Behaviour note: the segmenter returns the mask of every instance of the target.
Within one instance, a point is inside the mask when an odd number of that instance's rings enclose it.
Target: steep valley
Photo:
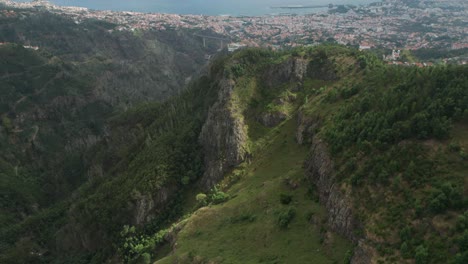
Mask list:
[[[251,48],[227,54],[220,53],[204,68],[204,55],[210,53],[187,32],[108,32],[114,26],[95,21],[78,25],[61,17],[38,14],[20,21],[0,23],[0,40],[13,43],[0,46],[0,146],[2,151],[0,155],[0,263],[372,263],[466,263],[468,259],[468,155],[468,66],[440,65],[423,68],[386,65],[372,53],[336,45],[328,45],[280,51]],[[23,48],[24,38],[41,47],[38,51]],[[40,37],[35,26],[37,19],[48,25]]]

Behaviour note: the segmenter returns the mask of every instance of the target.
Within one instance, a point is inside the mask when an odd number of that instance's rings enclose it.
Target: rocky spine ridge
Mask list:
[[[223,178],[224,174],[231,168],[243,162],[248,154],[247,141],[247,134],[241,110],[235,107],[233,100],[233,94],[235,87],[235,82],[231,79],[227,79],[223,78],[219,83],[218,99],[210,109],[205,123],[199,137],[199,141],[203,148],[205,156],[205,171],[201,179],[200,184],[204,189],[208,189],[212,187]]]
[[[299,124],[299,130],[297,135],[297,140],[301,145],[304,139],[303,136],[304,129],[309,136],[311,133],[311,145],[308,157],[305,162],[305,171],[306,175],[317,187],[320,202],[325,206],[328,214],[328,225],[334,231],[357,244],[351,263],[357,264],[368,263],[374,263],[376,254],[367,244],[365,238],[359,235],[357,231],[362,229],[361,223],[356,218],[353,212],[352,200],[351,195],[348,190],[343,190],[337,180],[333,161],[330,157],[328,147],[325,142],[311,131],[316,127],[312,121],[306,119],[300,113]]]

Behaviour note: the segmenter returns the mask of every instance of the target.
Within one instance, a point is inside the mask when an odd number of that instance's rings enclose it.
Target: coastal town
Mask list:
[[[296,15],[291,13],[250,17],[242,16],[220,16],[186,15],[155,13],[121,12],[93,10],[81,7],[68,7],[54,5],[47,1],[17,2],[6,0],[0,0],[0,3],[13,9],[0,11],[0,16],[17,16],[21,10],[36,9],[45,9],[51,12],[72,18],[77,24],[89,19],[94,19],[106,21],[116,25],[111,31],[117,30],[122,31],[188,29],[210,32],[212,37],[225,38],[242,46],[260,46],[276,48],[285,47],[293,47],[303,45],[315,45],[320,43],[329,42],[358,47],[362,50],[376,48],[415,50],[425,48],[463,49],[468,47],[468,1],[464,0],[385,0],[364,6],[331,5],[306,15]]]

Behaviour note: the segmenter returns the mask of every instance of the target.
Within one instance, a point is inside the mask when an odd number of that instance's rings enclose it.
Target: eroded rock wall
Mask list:
[[[231,168],[241,163],[245,159],[248,152],[246,145],[247,143],[247,134],[241,110],[236,107],[232,100],[235,84],[234,80],[228,79],[224,79],[219,82],[220,89],[218,94],[218,98],[214,105],[210,108],[207,119],[203,127],[199,137],[199,141],[203,148],[205,156],[205,171],[200,182],[203,189],[208,189],[212,187],[222,179],[224,175]]]
[[[312,135],[310,140],[311,144],[309,155],[305,162],[305,172],[307,177],[317,186],[320,202],[325,206],[328,213],[328,226],[335,232],[349,239],[357,245],[354,252],[352,263],[359,264],[375,263],[376,255],[375,250],[369,246],[364,236],[360,235],[362,228],[361,223],[357,220],[353,211],[353,202],[349,188],[342,188],[336,177],[336,173],[333,161],[330,156],[326,143],[316,135]],[[307,125],[303,124],[299,126],[298,134],[300,143],[304,142],[303,131],[311,131],[310,127],[315,125],[312,122]],[[309,120],[302,117],[302,121],[308,120]]]

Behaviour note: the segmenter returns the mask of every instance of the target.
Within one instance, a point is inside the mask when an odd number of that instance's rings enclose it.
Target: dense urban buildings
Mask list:
[[[3,11],[0,16],[16,16],[20,12],[26,12],[30,8],[46,9],[52,12],[72,17],[77,24],[87,19],[96,19],[108,21],[117,25],[114,30],[162,30],[186,28],[184,29],[206,30],[225,37],[229,37],[232,41],[254,46],[265,46],[278,47],[304,45],[312,45],[325,42],[335,42],[346,45],[359,46],[363,49],[378,47],[393,49],[443,48],[454,49],[468,48],[468,2],[464,0],[438,0],[434,1],[414,0],[385,0],[365,6],[330,6],[328,10],[306,15],[287,14],[272,16],[244,17],[188,15],[149,13],[103,11],[91,10],[86,8],[57,6],[45,1],[37,1],[21,3],[5,0],[0,0],[0,2],[17,9],[14,11]]]

